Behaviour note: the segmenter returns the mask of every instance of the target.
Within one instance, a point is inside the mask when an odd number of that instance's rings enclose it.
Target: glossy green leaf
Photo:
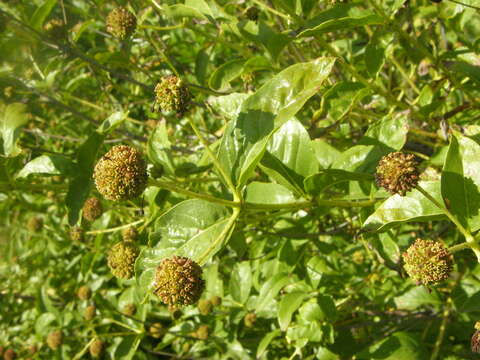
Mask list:
[[[252,272],[249,260],[235,264],[229,284],[229,288],[230,294],[235,301],[241,304],[245,304],[249,297],[252,285]]]
[[[293,314],[300,306],[308,295],[303,292],[294,292],[285,295],[281,300],[279,305],[278,312],[278,319],[281,330],[284,331],[287,329],[292,319]]]
[[[427,359],[429,355],[424,346],[419,340],[419,338],[406,332],[396,332],[386,338],[371,346],[357,355],[357,359],[366,360],[422,360]]]
[[[101,134],[103,135],[107,134],[113,130],[124,122],[128,116],[128,112],[121,111],[117,111],[112,114],[105,120],[102,123],[98,128],[97,131]]]
[[[317,195],[325,191],[329,188],[336,185],[344,182],[353,181],[370,181],[374,180],[373,175],[364,173],[351,172],[343,170],[335,169],[325,169],[316,174],[310,176],[305,179],[305,188],[307,192],[313,195]]]
[[[272,134],[299,111],[305,102],[316,93],[321,85],[332,69],[335,59],[331,58],[320,58],[308,63],[302,63],[291,66],[277,75],[263,86],[259,90],[244,101],[239,114],[234,121],[231,121],[227,127],[218,151],[219,160],[231,177],[234,184],[241,188],[251,175],[262,156]]]
[[[321,168],[325,169],[330,167],[333,163],[340,155],[341,152],[322,139],[314,139],[311,143],[315,153],[318,162]]]
[[[148,140],[147,147],[147,155],[150,160],[155,166],[160,167],[168,174],[171,175],[175,173],[175,169],[172,158],[171,153],[171,144],[169,140],[166,126],[165,122],[160,122],[153,131],[150,135]]]
[[[258,346],[256,354],[256,358],[258,359],[262,357],[266,352],[268,347],[274,338],[275,338],[281,335],[281,331],[279,330],[275,330],[268,333],[263,337]]]
[[[428,221],[441,218],[445,215],[432,203],[416,190],[409,192],[403,197],[397,194],[390,197],[386,200],[377,208],[373,214],[368,217],[363,226],[364,229],[370,231],[383,231],[396,225],[407,222],[416,221]],[[443,203],[440,186],[440,181],[421,181],[420,184],[425,190],[439,202]]]
[[[337,121],[342,120],[352,109],[359,101],[369,94],[370,90],[360,83],[344,81],[343,82],[339,82],[334,85],[326,92],[322,98],[322,111],[326,113],[331,118]]]
[[[252,182],[247,186],[245,200],[250,203],[265,204],[278,204],[295,202],[296,200],[293,194],[287,189],[283,186],[278,184],[272,183],[268,183]]]
[[[242,74],[245,61],[244,59],[236,59],[227,62],[223,64],[214,71],[211,76],[209,80],[209,86],[214,89],[219,90],[223,90],[228,88],[231,81],[235,80],[237,78]]]
[[[340,30],[349,30],[353,28],[358,27],[369,25],[378,25],[383,24],[384,20],[379,15],[371,14],[356,18],[354,17],[347,17],[329,20],[324,22],[319,25],[312,28],[308,28],[297,35],[298,38],[312,36],[320,35],[329,32]]]
[[[28,122],[26,111],[26,105],[19,103],[13,103],[11,104],[2,106],[0,110],[1,112],[1,120],[0,127],[3,140],[3,144],[4,154],[8,157],[13,157],[18,155],[21,151],[17,144],[17,141],[20,134],[21,127]]]
[[[366,46],[365,51],[365,62],[367,70],[371,77],[376,78],[381,69],[385,63],[385,49],[378,44],[378,43],[374,41],[370,41],[368,45]]]
[[[245,93],[233,93],[228,95],[223,96],[209,97],[208,103],[215,111],[219,113],[227,119],[231,120],[236,118],[240,112],[242,104],[249,95]]]
[[[289,276],[285,273],[278,273],[266,281],[261,288],[256,304],[255,309],[257,312],[261,312],[267,310],[269,306],[281,289],[291,281]]]
[[[396,304],[397,309],[412,310],[416,310],[425,305],[440,307],[442,304],[442,302],[436,291],[433,291],[424,287],[416,286],[401,295],[394,298],[395,306]]]
[[[40,6],[36,9],[30,21],[30,25],[37,30],[41,30],[44,23],[46,19],[49,15],[53,9],[57,2],[57,0],[49,0],[42,2]]]
[[[37,157],[26,164],[15,177],[20,178],[26,177],[30,175],[55,175],[72,176],[78,174],[78,168],[74,162],[68,158],[60,155],[51,154],[49,155],[44,155]]]
[[[400,114],[398,115],[393,115],[387,116],[374,124],[370,125],[365,135],[361,140],[360,144],[369,144],[371,143],[386,147],[389,151],[399,150],[403,147],[406,141],[409,128],[408,123],[408,117],[404,114]]]

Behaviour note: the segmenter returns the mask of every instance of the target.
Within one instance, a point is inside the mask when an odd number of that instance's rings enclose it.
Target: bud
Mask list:
[[[480,353],[480,330],[476,330],[474,334],[472,335],[471,340],[471,351],[475,353]]]
[[[17,358],[17,356],[16,352],[12,349],[7,349],[4,354],[3,356],[4,360],[13,360]]]
[[[200,340],[207,340],[210,334],[210,329],[208,325],[201,325],[193,334],[194,337]]]
[[[133,316],[136,312],[137,309],[135,304],[132,303],[130,304],[125,305],[123,309],[122,308],[122,313],[127,316]]]
[[[434,284],[442,281],[448,279],[453,267],[453,257],[446,247],[442,243],[429,240],[425,240],[417,239],[413,245],[411,245],[403,255],[404,267],[409,276],[418,284],[428,285],[429,284]]]
[[[140,152],[132,147],[123,145],[114,146],[114,147],[103,156],[96,164],[93,175],[97,189],[106,199],[115,201],[122,200],[130,200],[140,195],[145,189],[147,185],[147,169],[146,164]]]
[[[62,19],[56,18],[58,19],[53,19],[48,21],[44,26],[43,28],[46,34],[50,37],[57,41],[62,41],[66,40],[68,34],[66,26]]]
[[[92,321],[96,314],[96,306],[94,305],[90,305],[85,309],[84,318],[87,321]]]
[[[77,242],[83,242],[84,240],[84,232],[82,228],[78,227],[75,227],[71,229],[70,233],[70,237],[72,241]]]
[[[33,216],[35,217],[30,217],[27,224],[27,227],[30,232],[35,233],[40,232],[43,227],[43,219],[39,217]]]
[[[165,304],[172,305],[190,305],[196,303],[200,297],[205,287],[204,281],[202,278],[202,270],[200,266],[189,258],[174,256],[172,258],[164,259],[156,269],[155,278],[155,293]]]
[[[90,345],[89,350],[90,353],[93,358],[97,358],[101,356],[104,350],[105,346],[105,342],[99,339],[95,339]]]
[[[107,17],[106,22],[107,27],[107,31],[116,37],[122,40],[129,38],[134,32],[136,28],[137,22],[136,17],[128,10],[124,7],[118,7],[110,12]]]
[[[89,286],[84,285],[79,288],[77,292],[77,295],[80,300],[88,300],[92,296],[92,292]]]
[[[352,255],[352,261],[357,264],[362,264],[364,261],[364,255],[362,251],[360,250],[356,250]]]
[[[210,314],[213,308],[213,306],[211,302],[209,300],[201,299],[198,303],[198,308],[201,315],[206,315]]]
[[[413,154],[406,154],[399,152],[394,152],[385,156],[380,160],[376,169],[375,179],[377,186],[385,188],[389,193],[405,196],[406,192],[410,191],[417,186],[419,178],[419,173],[417,167],[417,163]]]
[[[103,211],[102,205],[99,199],[95,197],[91,197],[85,201],[83,208],[83,216],[86,220],[91,221],[93,221],[97,219],[102,215]]]
[[[213,296],[210,300],[211,304],[216,307],[221,305],[222,301],[222,298],[218,296]]]
[[[139,250],[136,245],[132,242],[119,242],[112,247],[109,252],[108,257],[108,265],[113,275],[119,278],[125,279],[129,279],[134,276],[134,267],[135,261],[139,254]]]
[[[157,339],[158,339],[162,338],[166,331],[161,323],[155,323],[151,325],[149,329],[149,334],[153,337]]]
[[[61,331],[54,331],[47,336],[47,341],[46,339],[47,344],[50,349],[55,350],[59,348],[62,345],[63,341],[63,335]]]
[[[244,322],[245,326],[249,328],[253,327],[256,321],[257,317],[255,313],[247,313],[244,318]]]
[[[248,8],[247,8],[245,12],[245,15],[248,20],[254,21],[258,21],[260,11],[259,10],[256,6],[252,6]]]
[[[137,239],[138,234],[137,230],[133,227],[128,227],[122,231],[122,237],[124,241],[133,241]]]
[[[183,81],[174,75],[164,76],[154,89],[155,95],[155,103],[154,108],[158,107],[165,112],[175,112],[178,116],[182,116],[186,112],[191,97],[188,88],[184,85]]]
[[[28,349],[28,350],[30,354],[34,354],[38,352],[38,349],[36,345],[30,345]]]

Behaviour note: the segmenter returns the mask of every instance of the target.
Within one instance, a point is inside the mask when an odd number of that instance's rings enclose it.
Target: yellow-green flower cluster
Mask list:
[[[124,241],[133,241],[137,239],[138,234],[137,230],[133,227],[128,227],[122,231],[122,237]]]
[[[80,300],[87,300],[91,298],[92,294],[92,290],[88,286],[84,285],[79,288],[77,292],[77,295]]]
[[[210,334],[210,329],[208,325],[202,325],[191,335],[196,338],[200,340],[207,340]]]
[[[125,305],[123,309],[122,308],[122,313],[127,316],[133,316],[136,312],[137,309],[135,304],[131,303],[126,305]]]
[[[175,112],[178,116],[182,116],[187,110],[190,99],[190,92],[181,79],[173,75],[163,77],[159,83],[156,86],[154,90],[155,94],[155,106],[166,112]]]
[[[100,200],[99,199],[95,197],[91,197],[85,201],[83,208],[83,216],[86,220],[91,221],[93,221],[97,219],[102,215],[103,211],[102,205]]]
[[[205,287],[204,281],[202,278],[202,270],[200,266],[189,258],[175,256],[163,260],[156,270],[155,277],[155,293],[165,304],[172,305],[190,305],[196,303],[199,299]]]
[[[90,305],[85,309],[84,316],[84,317],[86,321],[90,321],[95,317],[96,313],[96,306],[94,305]]]
[[[134,32],[136,28],[137,22],[135,15],[128,10],[124,7],[118,7],[110,12],[107,17],[106,22],[107,27],[107,31],[116,37],[122,40],[130,37]]]
[[[383,157],[378,164],[376,171],[375,178],[377,185],[384,188],[390,193],[405,196],[406,192],[410,191],[417,186],[419,179],[419,173],[417,167],[417,163],[413,154],[406,154],[399,152],[393,152]]]
[[[96,164],[93,175],[97,189],[106,199],[115,201],[124,200],[129,200],[139,196],[145,190],[147,183],[147,167],[142,155],[139,151],[129,146],[119,145],[114,147],[103,156]]]
[[[453,256],[442,243],[430,240],[425,240],[417,239],[414,244],[411,245],[403,255],[404,267],[409,276],[418,284],[426,285],[439,283],[444,280],[448,279],[453,267]]]
[[[105,342],[99,339],[95,339],[90,345],[89,350],[90,353],[93,358],[97,358],[101,356],[104,350],[105,346]]]
[[[213,308],[213,305],[211,301],[206,299],[200,299],[198,303],[198,308],[201,315],[206,315],[210,314]]]
[[[166,333],[166,330],[162,324],[163,323],[154,323],[150,326],[149,330],[149,334],[153,337],[159,339]]]
[[[244,318],[244,325],[249,328],[253,327],[257,319],[257,317],[255,313],[251,312],[247,314],[246,314]]]
[[[70,233],[70,237],[72,241],[77,242],[82,242],[84,239],[84,232],[82,228],[78,227],[75,227],[71,229]]]
[[[27,224],[27,227],[29,231],[35,233],[41,231],[41,230],[43,226],[43,222],[42,218],[34,216],[35,217],[30,217]]]
[[[120,242],[114,245],[110,250],[108,256],[108,265],[113,275],[119,278],[125,279],[129,279],[134,276],[134,267],[135,261],[139,254],[139,250],[137,246],[132,242]]]
[[[60,331],[53,331],[55,332],[51,332],[47,337],[47,341],[46,339],[47,344],[50,349],[55,350],[59,348],[62,345],[63,341],[63,333]]]

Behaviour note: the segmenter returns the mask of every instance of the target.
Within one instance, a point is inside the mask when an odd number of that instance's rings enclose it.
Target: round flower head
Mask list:
[[[193,333],[194,337],[200,340],[207,340],[210,334],[210,329],[208,325],[202,325]]]
[[[17,356],[16,352],[12,349],[7,349],[3,355],[3,359],[6,360],[13,360],[17,358]]]
[[[123,7],[118,7],[110,12],[107,17],[106,22],[107,27],[107,31],[116,37],[122,40],[130,37],[134,32],[136,28],[137,22],[135,15],[130,12],[130,11]]]
[[[244,318],[244,322],[245,326],[249,328],[253,327],[256,321],[257,317],[255,313],[247,313]]]
[[[448,250],[442,243],[429,240],[425,240],[417,239],[414,244],[411,245],[403,255],[404,267],[409,276],[418,284],[428,285],[437,283],[447,279],[452,271],[453,263],[453,258],[451,254]]]
[[[38,217],[30,217],[27,224],[27,227],[29,231],[35,233],[41,231],[41,230],[43,226],[43,222],[42,218]]]
[[[133,227],[128,227],[122,231],[122,237],[124,241],[133,241],[137,239],[138,234],[137,230]]]
[[[196,303],[199,299],[205,287],[204,281],[202,278],[202,270],[200,266],[189,258],[174,256],[172,258],[164,259],[158,267],[155,274],[155,293],[166,305],[190,305]]]
[[[56,18],[58,19],[53,19],[49,21],[45,24],[43,28],[45,32],[46,32],[48,36],[58,41],[63,41],[67,38],[68,32],[67,33],[67,28],[63,20]]]
[[[222,302],[222,298],[218,296],[213,296],[210,300],[211,304],[216,307],[216,306],[220,306]]]
[[[95,317],[96,313],[96,306],[94,305],[89,305],[85,310],[84,317],[86,321],[90,321]]]
[[[93,221],[97,219],[102,215],[103,211],[102,205],[99,199],[95,197],[93,197],[86,200],[83,207],[83,216],[86,220],[91,221]]]
[[[409,191],[417,186],[419,178],[419,173],[417,167],[417,163],[415,160],[414,155],[410,154],[406,154],[399,152],[394,152],[385,156],[380,160],[376,169],[375,179],[378,186],[385,188],[389,193],[396,194],[403,196]]]
[[[210,314],[213,308],[213,307],[212,303],[208,300],[204,299],[200,299],[198,303],[198,308],[201,315],[206,315]]]
[[[119,278],[125,279],[129,279],[134,276],[134,267],[135,261],[139,254],[139,250],[136,245],[132,242],[119,242],[112,247],[109,252],[108,257],[108,265],[113,275]]]
[[[175,112],[178,116],[182,116],[186,112],[190,98],[190,93],[188,89],[184,84],[182,80],[172,74],[171,76],[164,76],[154,89],[155,95],[155,107],[159,107],[162,111],[169,112]]]
[[[92,296],[92,292],[89,286],[84,285],[79,288],[77,292],[77,295],[80,300],[88,300]]]
[[[139,196],[145,190],[147,183],[147,169],[146,164],[140,152],[132,147],[123,145],[114,146],[114,147],[103,156],[96,164],[93,175],[97,189],[106,199],[115,201],[124,200],[129,200]]]
[[[89,351],[90,353],[93,358],[97,358],[101,356],[103,352],[105,347],[105,343],[101,340],[100,339],[96,339],[90,344]]]
[[[472,335],[471,340],[471,351],[475,353],[480,353],[480,330],[476,330],[474,334]]]
[[[122,313],[127,316],[133,316],[136,312],[137,309],[135,304],[132,303],[130,304],[125,305],[123,309],[122,308]]]
[[[70,233],[70,237],[72,241],[76,242],[80,242],[84,241],[84,232],[82,228],[79,227],[75,227],[71,229]]]
[[[62,345],[63,341],[63,335],[61,331],[54,331],[47,336],[47,341],[46,339],[47,344],[50,349],[55,350],[59,348]]]
[[[162,323],[154,323],[150,326],[149,330],[149,334],[153,337],[159,339],[166,333],[164,332],[166,332]]]

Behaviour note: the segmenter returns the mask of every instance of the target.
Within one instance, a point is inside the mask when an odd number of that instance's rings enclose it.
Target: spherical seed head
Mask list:
[[[12,349],[7,349],[3,355],[4,360],[13,360],[17,358],[17,356],[16,352]]]
[[[399,152],[394,152],[385,156],[380,160],[376,169],[375,179],[378,186],[385,188],[389,193],[405,196],[406,192],[410,191],[417,186],[419,178],[419,173],[414,155],[410,154],[406,154]]]
[[[133,304],[129,304],[125,305],[123,309],[122,308],[122,313],[125,315],[129,316],[133,316],[136,312],[137,309],[135,304],[131,303]]]
[[[84,285],[79,288],[77,292],[77,295],[80,300],[89,300],[92,295],[92,291],[89,286]]]
[[[97,219],[102,215],[103,211],[102,205],[100,200],[99,199],[95,197],[91,197],[85,201],[83,208],[83,216],[86,220],[91,221],[93,221]]]
[[[129,146],[119,145],[114,147],[103,156],[96,164],[93,175],[97,189],[106,199],[115,201],[124,200],[130,200],[139,196],[145,190],[147,183],[147,167],[142,155],[139,151]]]
[[[196,331],[193,336],[200,340],[207,340],[210,334],[210,329],[208,325],[201,325]]]
[[[50,349],[55,350],[59,348],[62,345],[63,341],[63,333],[60,331],[55,331],[48,334],[46,342]]]
[[[198,308],[201,315],[206,315],[210,314],[213,308],[213,307],[212,303],[208,300],[204,299],[200,299],[198,303]]]
[[[258,21],[260,11],[259,10],[256,6],[252,6],[248,8],[247,8],[245,12],[245,15],[248,20],[254,21]]]
[[[37,233],[37,232],[41,231],[41,230],[43,226],[43,222],[42,218],[34,216],[29,218],[27,225],[28,230],[33,233]]]
[[[213,296],[210,300],[210,301],[214,307],[219,306],[222,304],[222,298],[218,296]]]
[[[166,331],[162,323],[154,323],[150,326],[149,330],[149,334],[153,337],[158,339],[162,338]]]
[[[471,339],[471,348],[472,352],[476,353],[480,353],[480,330],[476,330]]]
[[[58,41],[64,41],[67,37],[68,34],[66,25],[62,19],[56,18],[57,19],[52,19],[50,20],[46,23],[45,24],[43,28],[45,32],[46,32],[48,36]]]
[[[163,77],[154,89],[155,95],[155,103],[162,111],[169,112],[175,112],[177,116],[181,116],[186,112],[191,97],[188,89],[183,82],[184,81],[173,75]]]
[[[139,250],[137,246],[132,242],[126,241],[128,242],[120,242],[114,245],[110,250],[108,256],[108,265],[113,275],[119,278],[125,279],[129,279],[134,276],[134,267],[135,261],[139,254]]]
[[[137,239],[138,234],[137,230],[133,227],[128,227],[122,231],[122,237],[124,241],[133,241]]]
[[[105,346],[105,342],[99,339],[95,339],[90,345],[89,350],[90,353],[93,358],[96,358],[101,356],[104,350]]]
[[[155,293],[166,305],[190,305],[196,303],[199,299],[205,287],[204,281],[202,278],[202,269],[197,263],[188,258],[184,257],[173,256],[172,258],[168,258],[163,260],[156,270],[155,277]]]
[[[94,305],[90,305],[85,309],[84,318],[86,321],[90,321],[95,317],[96,313],[96,306]]]
[[[255,313],[247,313],[244,318],[244,322],[245,326],[249,328],[253,327],[256,321],[257,317]]]
[[[453,267],[453,257],[446,247],[442,243],[429,240],[425,240],[417,239],[414,244],[411,245],[403,255],[404,267],[409,276],[418,284],[428,285],[429,284],[434,284],[442,281],[448,279]]]
[[[116,37],[122,40],[130,37],[134,32],[136,28],[137,22],[135,15],[128,10],[124,7],[118,7],[110,12],[107,17],[106,22],[107,27],[107,31]]]
[[[82,228],[78,227],[75,227],[71,229],[70,233],[70,237],[72,241],[76,242],[80,242],[84,241],[84,231]]]

